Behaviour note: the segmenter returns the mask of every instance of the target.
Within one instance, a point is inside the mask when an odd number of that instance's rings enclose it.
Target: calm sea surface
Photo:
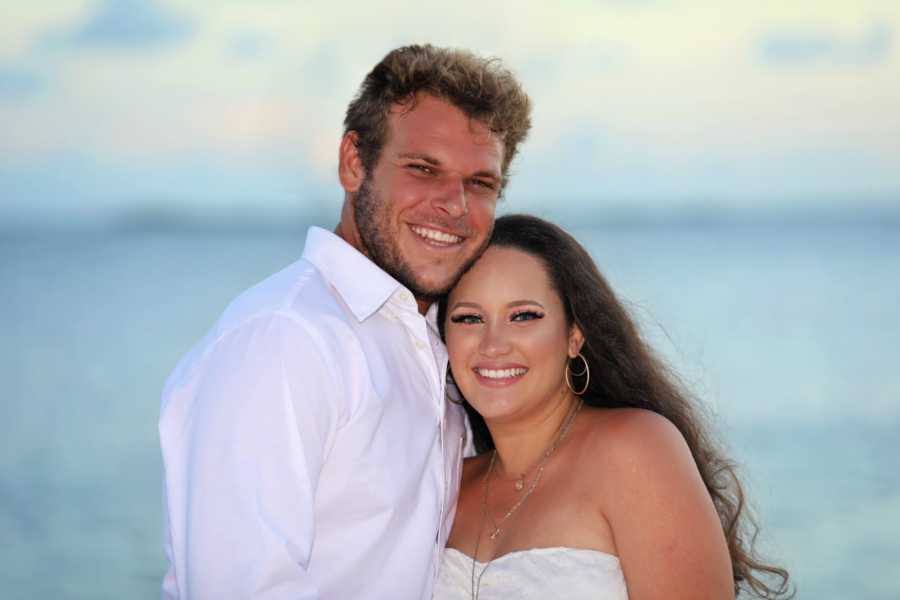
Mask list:
[[[708,407],[720,436],[741,466],[762,527],[759,546],[793,573],[801,600],[900,599],[900,230],[895,226],[830,226],[817,228],[792,226],[643,227],[573,231],[587,246],[657,348]],[[160,389],[169,370],[238,292],[300,256],[303,236],[121,233],[0,235],[0,411],[0,594],[4,598],[156,598],[165,563],[161,548],[161,470],[156,430]]]

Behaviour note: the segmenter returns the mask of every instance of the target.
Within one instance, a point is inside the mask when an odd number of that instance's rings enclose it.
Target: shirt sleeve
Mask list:
[[[187,599],[236,598],[311,600],[320,597],[307,572],[315,529],[314,500],[321,467],[340,418],[342,394],[332,366],[307,326],[288,316],[268,316],[253,319],[214,342],[189,370],[174,375],[167,384],[159,427],[165,472],[168,571],[163,586],[163,597]]]

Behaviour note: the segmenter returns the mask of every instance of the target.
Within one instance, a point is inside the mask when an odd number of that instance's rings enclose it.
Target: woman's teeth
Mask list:
[[[481,369],[477,368],[474,372],[483,377],[493,379],[503,379],[515,377],[523,375],[528,371],[524,368],[492,369]]]

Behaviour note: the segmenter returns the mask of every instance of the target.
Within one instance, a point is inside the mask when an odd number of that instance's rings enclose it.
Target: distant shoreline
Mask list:
[[[657,229],[680,230],[782,228],[791,229],[863,227],[900,228],[900,206],[893,208],[830,208],[811,210],[721,210],[717,209],[647,210],[634,211],[618,209],[585,211],[533,210],[523,206],[521,212],[533,212],[572,230],[652,230]],[[313,213],[279,214],[274,219],[254,215],[230,215],[226,217],[208,217],[160,212],[143,212],[137,211],[102,220],[56,221],[18,220],[0,217],[0,237],[40,234],[199,234],[222,235],[259,234],[303,234],[311,224],[330,228],[338,221],[337,213]],[[498,214],[520,212],[517,208],[504,203],[499,207]]]

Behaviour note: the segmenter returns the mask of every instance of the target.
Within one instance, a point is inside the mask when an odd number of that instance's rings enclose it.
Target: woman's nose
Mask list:
[[[510,348],[510,342],[508,332],[501,322],[496,324],[489,324],[484,330],[484,334],[481,341],[480,350],[483,355],[491,357],[496,356],[500,356],[508,352]]]

